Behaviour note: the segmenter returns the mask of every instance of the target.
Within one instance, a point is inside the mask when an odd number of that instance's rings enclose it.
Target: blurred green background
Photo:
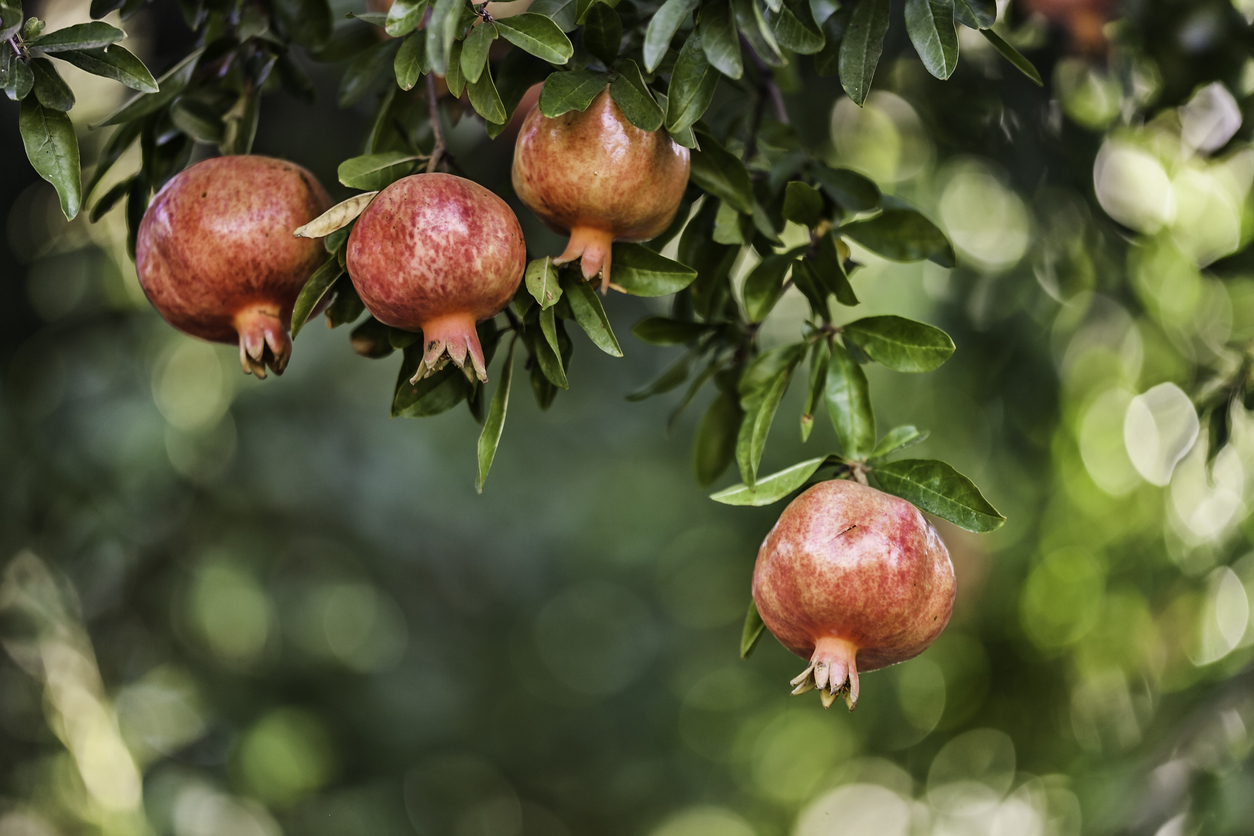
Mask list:
[[[965,29],[960,71],[944,85],[927,76],[896,31],[862,111],[825,78],[786,89],[796,128],[835,162],[860,170],[938,219],[961,253],[958,269],[890,264],[856,249],[858,312],[909,315],[948,329],[959,350],[938,373],[910,377],[868,367],[881,427],[910,422],[932,431],[920,456],[943,458],[974,479],[1009,522],[983,538],[943,526],[960,585],[953,622],[921,658],[865,677],[854,714],[788,695],[787,680],[804,666],[768,637],[748,662],[736,655],[756,549],[781,508],[733,509],[707,501],[690,474],[693,411],[666,437],[675,394],[632,405],[623,400],[672,359],[626,333],[665,304],[615,295],[607,306],[628,355],[619,361],[580,345],[571,385],[547,414],[517,395],[484,496],[474,495],[476,426],[462,408],[422,422],[387,418],[398,358],[372,362],[351,354],[345,334],[311,326],[299,336],[288,373],[264,382],[240,375],[234,350],[179,335],[147,307],[126,254],[121,212],[65,223],[52,190],[25,166],[12,102],[0,101],[0,272],[0,836],[103,833],[190,836],[768,836],[1254,832],[1250,726],[1254,723],[1254,563],[1248,501],[1254,438],[1240,404],[1232,411],[1232,441],[1211,465],[1189,396],[1244,357],[1254,333],[1254,269],[1241,255],[1254,230],[1251,193],[1249,3],[1221,1],[1129,3],[1129,20],[1112,28],[1123,50],[1100,60],[1071,57],[1066,34],[1018,6],[1005,12],[1006,29],[1048,78],[1036,89]],[[269,95],[254,151],[300,161],[333,187],[337,162],[359,152],[369,110],[338,112],[332,95],[341,67],[307,63],[322,92],[314,107]],[[158,74],[190,47],[175,3],[158,2],[128,24],[129,44]],[[508,197],[509,146],[466,118],[452,136],[459,163]],[[803,448],[795,421],[804,394],[792,388],[762,464],[767,473],[835,445],[827,425]],[[87,127],[119,104],[122,88],[73,72],[86,163],[104,139]],[[807,309],[789,296],[765,328],[764,345],[794,338]],[[56,26],[87,19],[87,2],[50,2],[26,8]],[[555,252],[559,241],[520,209],[532,254]],[[729,97],[711,119],[744,105]]]

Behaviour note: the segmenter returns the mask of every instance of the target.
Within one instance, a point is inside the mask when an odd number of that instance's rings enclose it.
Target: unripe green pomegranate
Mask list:
[[[675,217],[688,181],[690,165],[689,150],[675,142],[664,129],[648,133],[627,121],[606,89],[582,112],[572,111],[554,118],[545,117],[536,106],[525,119],[516,141],[512,175],[515,190],[522,202],[553,230],[571,235],[564,251],[553,263],[561,264],[581,259],[582,273],[587,280],[600,275],[602,291],[611,285],[611,246],[614,241],[640,242],[650,240],[665,231]]]
[[[293,230],[313,220],[331,206],[326,192],[309,171],[295,164],[263,156],[243,155],[212,158],[199,162],[175,176],[155,195],[140,224],[136,245],[136,266],[141,287],[156,309],[170,324],[187,334],[211,341],[239,344],[242,370],[264,379],[266,367],[281,375],[292,353],[289,333],[293,304],[307,280],[328,256],[320,241],[292,237]]]
[[[407,176],[382,190],[359,216],[347,243],[347,271],[364,305],[377,320],[389,326],[422,333],[426,351],[414,381],[443,367],[450,360],[463,370],[468,357],[477,379],[487,382],[485,358],[474,326],[500,312],[510,302],[522,279],[526,263],[526,247],[516,215],[500,197],[472,181],[442,173]]]
[[[818,687],[826,708],[842,695],[851,711],[859,695],[859,673],[875,670],[916,657],[936,639],[950,620],[955,594],[954,572],[947,549],[934,529],[913,504],[853,481],[835,480],[816,484],[790,503],[760,548],[753,576],[753,597],[765,626],[792,652],[810,661],[809,667],[793,681],[795,695]]]

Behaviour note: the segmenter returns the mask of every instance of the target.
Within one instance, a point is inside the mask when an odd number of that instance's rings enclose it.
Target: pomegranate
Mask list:
[[[1100,58],[1107,50],[1107,41],[1104,31],[1105,24],[1112,16],[1113,0],[1028,0],[1026,5],[1030,11],[1037,13],[1054,23],[1065,27],[1069,30],[1075,50]]]
[[[690,169],[689,150],[675,142],[664,129],[649,133],[628,123],[606,88],[584,112],[571,111],[555,118],[545,117],[536,106],[528,115],[516,140],[511,179],[521,201],[551,229],[571,235],[565,250],[554,262],[560,264],[582,259],[582,274],[589,280],[600,274],[603,293],[610,285],[612,241],[646,242],[664,231],[674,218],[687,184]]]
[[[851,711],[858,702],[859,673],[879,669],[917,656],[937,638],[949,621],[955,595],[954,573],[947,549],[932,526],[912,504],[857,482],[838,480],[819,483],[801,494],[787,507],[759,550],[753,577],[753,597],[763,622],[785,647],[811,663],[793,682],[795,695],[818,687],[827,708],[842,694]]]
[[[151,303],[168,322],[185,333],[206,340],[239,344],[242,370],[264,379],[266,367],[281,375],[292,353],[289,332],[293,305],[305,282],[328,256],[320,241],[293,237],[292,231],[314,219],[331,206],[328,194],[308,170],[292,163],[260,155],[214,157],[200,162],[177,174],[155,195],[140,224],[136,245],[136,264],[140,284]]]
[[[408,176],[383,189],[359,217],[347,244],[347,269],[364,305],[377,320],[391,326],[424,334],[425,352],[414,381],[443,367],[450,359],[463,370],[468,356],[477,379],[487,382],[486,368],[475,325],[499,313],[512,298],[523,277],[526,261],[525,243],[517,217],[501,198],[474,182],[441,172]]]

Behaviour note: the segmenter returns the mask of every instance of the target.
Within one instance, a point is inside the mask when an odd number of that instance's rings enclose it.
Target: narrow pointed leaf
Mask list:
[[[949,78],[956,68],[959,54],[959,48],[952,1],[932,0],[906,0],[905,15],[907,33],[926,69],[934,76],[943,80]]]
[[[125,34],[122,30],[100,21],[96,21],[88,23],[77,24],[39,36],[26,42],[27,49],[44,53],[55,53],[70,50],[93,49],[107,46],[124,38]]]
[[[65,113],[42,106],[35,97],[29,96],[22,101],[19,117],[19,129],[28,159],[38,175],[53,185],[57,192],[62,210],[67,219],[73,219],[79,212],[83,200],[78,142],[72,123]]]
[[[982,495],[977,487],[967,478],[946,463],[940,461],[915,459],[878,464],[872,469],[872,474],[883,490],[907,500],[923,510],[972,532],[985,533],[996,531],[1006,520]]]
[[[861,106],[869,93],[874,75],[883,49],[883,40],[888,31],[890,15],[890,0],[857,0],[841,46],[839,61],[841,83],[851,100]]]
[[[702,48],[700,32],[694,31],[684,43],[672,73],[667,95],[668,100],[665,123],[668,130],[673,133],[692,126],[702,117],[712,101],[718,84],[719,74],[709,63]]]
[[[591,6],[583,22],[584,26],[582,39],[585,49],[608,67],[614,66],[621,48],[623,37],[623,25],[617,12],[607,3],[597,2]]]
[[[569,72],[555,72],[549,75],[544,83],[539,101],[539,109],[546,116],[554,118],[572,110],[584,111],[609,83],[609,77],[604,74],[587,70],[577,70]]]
[[[905,318],[891,315],[862,318],[844,326],[844,334],[855,342],[860,349],[873,360],[897,371],[912,373],[932,371],[944,363],[955,351],[953,340],[941,329]]]
[[[38,101],[46,108],[63,112],[69,111],[75,103],[74,94],[58,73],[50,60],[46,58],[36,57],[31,60],[30,65],[34,78],[33,90]]]
[[[743,60],[736,26],[729,0],[706,0],[701,5],[696,28],[700,35],[702,49],[709,63],[724,75],[737,80],[743,75]]]
[[[760,396],[750,401],[746,407],[745,414],[736,443],[736,460],[745,484],[752,487],[756,485],[757,472],[774,417],[790,382],[800,356],[785,367],[767,386]]]
[[[424,32],[417,32],[406,37],[394,60],[394,71],[398,86],[404,90],[411,90],[426,69],[426,36]]]
[[[864,460],[874,448],[876,439],[874,414],[870,403],[868,383],[864,371],[849,355],[843,346],[833,344],[825,388],[825,394],[829,413],[846,457],[851,460]]]
[[[615,243],[612,250],[612,283],[630,295],[646,297],[664,296],[679,292],[690,285],[697,277],[696,271],[680,263],[667,258],[639,244]]]
[[[1042,78],[1039,72],[1031,62],[991,29],[981,29],[981,33],[993,46],[998,52],[1038,86],[1044,86]]]
[[[650,344],[663,346],[687,344],[696,340],[710,329],[704,323],[682,321],[658,316],[644,318],[632,328],[632,334],[642,341]]]
[[[105,48],[78,50],[70,50],[56,53],[55,57],[94,75],[113,79],[131,88],[144,93],[158,93],[158,84],[142,61],[120,45],[115,44]]]
[[[892,208],[870,219],[846,224],[840,228],[839,233],[852,239],[878,255],[894,261],[909,262],[927,259],[947,268],[955,267],[956,258],[952,245],[942,231],[928,218],[916,210]]]
[[[476,484],[476,491],[481,494],[501,438],[506,417],[512,381],[515,351],[517,338],[511,343],[482,431],[478,441],[478,474]]]
[[[725,505],[761,507],[775,503],[803,485],[826,461],[828,457],[820,457],[802,462],[786,469],[758,480],[754,486],[739,484],[711,495],[710,499]]]
[[[822,50],[826,42],[825,34],[815,21],[808,0],[800,0],[800,2],[785,3],[780,10],[772,14],[772,31],[779,45],[798,54],[815,54]]]
[[[782,67],[785,63],[780,47],[765,20],[756,0],[731,0],[731,6],[736,24],[739,31],[762,61],[771,67]]]
[[[554,309],[551,307],[540,312],[539,322],[544,340],[536,342],[536,357],[545,375],[553,385],[567,390],[569,386],[562,359],[557,331],[557,322]]]
[[[154,93],[143,93],[131,99],[103,121],[93,127],[98,127],[132,122],[140,117],[157,111],[173,100],[187,85],[204,50],[202,48],[194,51],[157,80],[158,91]]]
[[[419,160],[418,156],[401,152],[387,152],[356,157],[344,161],[338,166],[337,175],[340,183],[350,188],[368,190],[379,190],[412,172],[415,164]]]
[[[474,27],[464,40],[460,58],[460,64],[461,72],[468,82],[477,82],[487,65],[489,49],[498,32],[493,23],[484,23]]]
[[[650,74],[660,65],[676,33],[690,12],[696,9],[699,0],[667,0],[652,17],[647,27],[643,47],[645,67]]]
[[[553,20],[541,14],[529,12],[515,16],[495,20],[501,37],[523,50],[552,64],[565,65],[573,55],[573,46],[567,36]]]
[[[501,124],[507,121],[508,115],[490,72],[485,71],[481,76],[478,81],[466,84],[472,106],[488,122]]]
[[[622,357],[623,353],[610,325],[607,315],[595,291],[585,282],[577,281],[568,288],[566,296],[575,319],[594,344],[604,352],[614,357]]]
[[[742,631],[740,646],[740,654],[742,659],[747,659],[752,653],[761,637],[765,627],[756,606],[755,602],[751,600]]]
[[[698,425],[693,447],[693,468],[697,483],[703,488],[708,488],[734,461],[737,436],[743,419],[743,414],[735,394],[722,390],[708,408]]]
[[[639,68],[634,61],[629,59],[623,62],[618,75],[610,86],[611,97],[617,103],[625,118],[636,127],[649,132],[658,130],[663,124],[664,112],[653,97],[646,84]]]
[[[808,440],[814,425],[814,414],[824,400],[826,378],[830,359],[830,350],[826,340],[820,340],[815,343],[810,355],[809,386],[801,420],[801,436],[803,443]]]
[[[996,0],[953,0],[954,14],[956,20],[966,26],[973,29],[988,29],[995,23],[997,15],[997,7]]]
[[[921,431],[911,425],[904,425],[892,429],[881,438],[870,456],[870,460],[874,461],[890,454],[922,443],[929,435],[929,431]]]
[[[690,176],[693,182],[710,194],[723,200],[744,214],[751,214],[754,205],[752,185],[748,171],[743,161],[708,134],[699,133],[701,148],[690,153]]]
[[[770,255],[751,270],[744,282],[743,295],[746,314],[750,322],[757,323],[762,321],[771,311],[782,295],[782,285],[795,260],[793,253]]]
[[[528,264],[524,276],[524,280],[529,293],[540,305],[542,309],[550,308],[557,303],[563,293],[557,270],[552,263],[552,257],[546,257],[539,259],[535,259]]]
[[[642,388],[626,396],[626,400],[633,402],[641,401],[653,396],[673,390],[683,383],[690,375],[695,360],[697,355],[693,352],[688,352],[677,361],[662,372],[654,381]]]
[[[345,272],[336,258],[332,257],[327,260],[310,278],[302,289],[294,304],[291,323],[291,335],[293,340],[301,330],[321,301]]]

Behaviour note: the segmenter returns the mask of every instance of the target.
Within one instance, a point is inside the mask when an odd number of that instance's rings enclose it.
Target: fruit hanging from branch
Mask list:
[[[806,670],[793,681],[795,695],[818,688],[825,708],[842,695],[851,711],[859,695],[859,673],[876,670],[918,656],[938,637],[949,621],[955,596],[954,573],[947,549],[934,529],[912,503],[850,480],[835,480],[818,483],[790,503],[761,546],[753,574],[753,597],[762,621],[785,647],[810,662]]]
[[[171,325],[190,335],[215,342],[238,343],[243,370],[264,379],[267,367],[281,375],[291,355],[290,327],[293,305],[302,288],[327,255],[319,241],[291,237],[292,230],[316,218],[331,205],[326,192],[309,171],[292,163],[263,156],[245,155],[207,159],[174,176],[153,199],[139,227],[136,246],[136,263],[140,284],[152,304]]]
[[[553,230],[571,235],[564,251],[553,263],[562,264],[581,259],[583,277],[590,280],[600,275],[603,293],[611,284],[611,246],[614,241],[646,242],[666,230],[674,218],[688,182],[690,163],[689,150],[676,142],[664,129],[648,132],[630,124],[606,89],[583,112],[573,110],[551,119],[536,108],[527,116],[517,138],[512,170],[513,187],[523,203]]]
[[[525,243],[516,215],[498,195],[471,181],[441,172],[404,177],[380,192],[359,216],[348,241],[346,265],[351,280],[366,309],[382,324],[422,334],[426,350],[413,381],[434,373],[450,361],[486,383],[486,366],[475,323],[494,317],[510,302],[521,281],[526,263]]]

